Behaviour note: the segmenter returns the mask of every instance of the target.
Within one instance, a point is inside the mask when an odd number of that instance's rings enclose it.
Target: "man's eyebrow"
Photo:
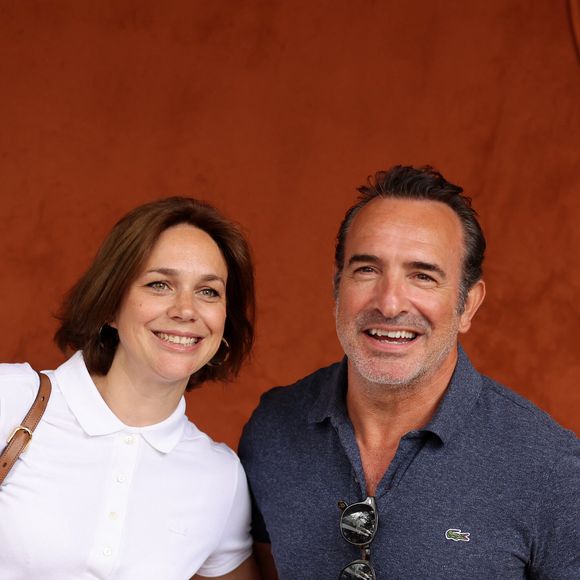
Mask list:
[[[437,273],[442,279],[446,279],[446,274],[442,268],[436,264],[427,262],[419,261],[413,261],[408,264],[411,268],[416,269]]]
[[[443,279],[446,279],[446,274],[442,268],[436,264],[422,261],[411,261],[406,265],[410,268],[436,273]],[[382,262],[378,256],[370,254],[355,254],[348,259],[348,266],[358,263],[363,263],[378,264]]]
[[[365,262],[366,263],[371,263],[375,264],[380,263],[380,259],[376,255],[364,254],[354,254],[349,258],[348,263],[348,267],[355,263]]]

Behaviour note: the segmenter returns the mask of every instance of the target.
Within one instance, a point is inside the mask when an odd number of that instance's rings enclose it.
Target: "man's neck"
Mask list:
[[[371,383],[362,377],[349,365],[346,403],[349,416],[353,425],[367,483],[367,494],[374,494],[377,485],[384,474],[396,452],[401,438],[409,432],[423,428],[428,424],[440,404],[451,378],[457,359],[453,357],[433,376],[427,377],[413,385],[387,385]]]

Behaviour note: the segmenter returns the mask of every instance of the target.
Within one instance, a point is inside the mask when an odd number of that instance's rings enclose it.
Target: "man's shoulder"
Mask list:
[[[482,393],[479,406],[490,428],[507,441],[525,441],[526,445],[536,449],[543,448],[547,451],[558,449],[563,452],[562,445],[579,448],[580,443],[575,434],[562,426],[547,413],[530,401],[513,390],[486,376],[482,375]]]
[[[261,396],[259,408],[264,406],[271,407],[275,409],[289,405],[308,406],[312,401],[317,399],[322,388],[335,381],[340,367],[340,363],[334,363],[326,367],[321,368],[289,385],[274,387],[267,391]]]
[[[285,413],[290,410],[296,411],[300,409],[310,409],[312,404],[317,400],[321,393],[321,389],[337,380],[337,376],[340,368],[340,363],[335,363],[319,369],[290,385],[273,387],[262,395],[260,401],[257,411],[264,410],[269,414],[274,413]]]
[[[320,446],[327,436],[332,436],[332,430],[327,428],[326,416],[337,389],[340,385],[342,364],[338,363],[318,370],[288,386],[273,388],[263,394],[259,404],[244,427],[238,448],[238,452],[255,497],[262,498],[272,489],[299,488],[304,477],[312,473],[313,459],[319,456]],[[292,498],[292,493],[286,496],[276,493],[277,501],[284,503]],[[323,467],[323,456],[317,463],[318,470]],[[272,510],[278,511],[275,501],[271,506]]]
[[[259,404],[253,413],[245,427],[242,441],[253,435],[260,439],[274,437],[291,436],[302,431],[308,422],[313,409],[319,404],[323,390],[327,389],[338,380],[341,363],[336,363],[326,367],[319,369],[294,383],[287,386],[278,386],[270,389],[261,396]]]

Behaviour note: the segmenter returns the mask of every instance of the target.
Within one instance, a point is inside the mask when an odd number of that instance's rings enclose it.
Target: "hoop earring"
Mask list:
[[[212,359],[205,364],[210,367],[218,367],[225,363],[229,359],[231,348],[227,340],[222,336],[221,341],[220,347]],[[221,359],[216,357],[221,349],[222,344],[225,345],[226,351],[224,355],[223,355]]]
[[[105,345],[103,341],[103,330],[107,324],[105,321],[100,327],[98,333],[98,341],[99,348],[104,349],[105,349]]]
[[[118,342],[118,335],[116,329],[110,326],[109,322],[104,322],[100,327],[97,334],[98,344],[99,348],[103,350],[112,348],[113,346],[115,349]]]

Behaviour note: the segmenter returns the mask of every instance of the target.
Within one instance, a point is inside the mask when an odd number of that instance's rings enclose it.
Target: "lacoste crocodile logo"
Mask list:
[[[464,542],[470,542],[470,532],[463,532],[459,529],[448,529],[445,533],[445,538],[457,542],[461,541]]]

